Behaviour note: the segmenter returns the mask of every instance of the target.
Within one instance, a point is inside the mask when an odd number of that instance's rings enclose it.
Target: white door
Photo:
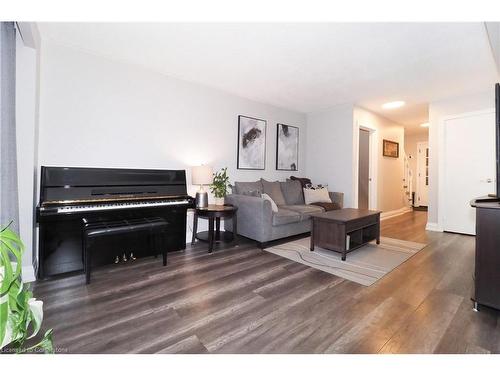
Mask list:
[[[444,200],[442,219],[444,230],[454,232],[475,235],[475,210],[469,204],[470,200],[474,198],[487,195],[495,192],[495,120],[494,111],[472,114],[467,114],[461,117],[451,118],[444,121],[444,157],[442,171],[444,168],[443,189],[440,199]]]
[[[416,206],[428,206],[428,199],[429,177],[429,149],[428,142],[417,142],[417,174],[416,179],[417,183],[416,190]]]

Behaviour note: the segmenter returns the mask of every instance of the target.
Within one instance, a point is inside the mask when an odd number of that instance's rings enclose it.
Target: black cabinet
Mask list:
[[[500,309],[500,199],[480,198],[471,202],[471,205],[476,208],[476,240],[475,271],[474,278],[475,280],[473,300],[476,308],[480,305],[492,307],[496,309]]]

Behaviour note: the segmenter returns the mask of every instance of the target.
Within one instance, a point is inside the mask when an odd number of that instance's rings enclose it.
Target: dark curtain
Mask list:
[[[10,228],[17,232],[19,227],[17,169],[16,144],[15,109],[15,96],[16,32],[14,22],[0,22],[0,162],[0,226],[6,226],[11,220],[13,222]]]

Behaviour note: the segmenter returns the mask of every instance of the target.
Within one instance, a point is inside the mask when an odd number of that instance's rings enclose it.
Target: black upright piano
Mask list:
[[[143,217],[163,217],[169,224],[167,238],[168,251],[175,251],[185,249],[186,243],[186,210],[194,207],[194,199],[187,195],[186,176],[184,170],[164,170],[130,169],[62,167],[44,167],[41,170],[40,202],[36,210],[37,221],[39,228],[39,250],[37,276],[41,278],[77,271],[83,271],[82,250],[82,221],[125,219]],[[142,238],[122,236],[123,238],[115,238],[102,242],[93,261],[99,265],[113,263],[113,259],[123,252],[134,252],[134,256],[145,256],[154,255],[148,245],[148,238]]]

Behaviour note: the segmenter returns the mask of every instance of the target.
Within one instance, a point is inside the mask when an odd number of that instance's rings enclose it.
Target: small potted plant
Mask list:
[[[227,167],[213,174],[213,181],[210,187],[211,192],[214,194],[215,200],[216,205],[224,205],[224,198],[227,194],[229,186],[229,178],[227,175]]]

